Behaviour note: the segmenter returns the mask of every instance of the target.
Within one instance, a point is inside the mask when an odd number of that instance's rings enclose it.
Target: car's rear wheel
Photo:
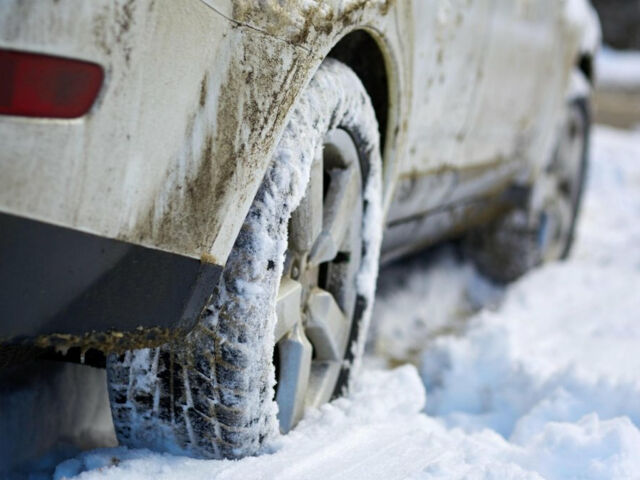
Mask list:
[[[466,247],[481,272],[500,282],[506,282],[514,280],[539,264],[567,258],[573,242],[577,216],[579,212],[587,167],[590,118],[588,98],[579,98],[568,102],[552,158],[538,179],[524,205],[513,209],[492,223],[471,233],[467,238]]]
[[[306,406],[316,406],[343,392],[363,344],[374,292],[381,232],[381,166],[377,126],[371,103],[356,75],[338,61],[328,60],[323,63],[298,102],[228,260],[220,283],[198,326],[183,341],[153,349],[134,351],[108,358],[109,391],[116,430],[120,443],[203,457],[236,457],[256,453],[279,431],[286,432],[298,422]]]
[[[275,332],[276,352],[276,399],[279,411],[280,430],[285,433],[300,419],[305,405],[317,406],[328,401],[343,385],[340,376],[348,342],[351,335],[357,299],[356,276],[360,266],[362,254],[362,211],[363,207],[361,169],[357,150],[351,137],[344,129],[331,130],[325,137],[323,153],[314,160],[307,192],[290,220],[288,246],[283,276],[280,282],[276,309],[277,317]]]

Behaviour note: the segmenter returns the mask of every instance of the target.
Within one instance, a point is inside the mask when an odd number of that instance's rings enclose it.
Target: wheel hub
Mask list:
[[[362,254],[361,226],[362,222],[362,182],[359,158],[354,142],[346,131],[339,129],[329,132],[325,138],[322,153],[317,155],[312,165],[309,183],[301,204],[294,212],[289,223],[289,243],[276,305],[277,322],[275,330],[276,399],[279,409],[280,428],[283,433],[288,431],[301,419],[305,406],[317,406],[330,400],[334,394],[350,337],[356,298],[356,275],[359,268]]]

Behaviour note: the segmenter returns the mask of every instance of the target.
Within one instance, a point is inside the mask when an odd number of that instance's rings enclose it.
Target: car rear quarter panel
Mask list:
[[[97,61],[105,68],[106,79],[101,96],[88,116],[70,121],[0,117],[1,169],[0,207],[3,211],[182,254],[222,263],[234,236],[233,229],[239,224],[258,182],[275,135],[296,92],[292,85],[304,83],[296,60],[309,52],[253,30],[249,41],[246,29],[239,28],[198,0],[176,2],[60,0],[56,2],[6,1],[0,7],[0,46]]]
[[[0,48],[19,49],[94,61],[105,67],[106,81],[96,105],[86,116],[70,121],[0,117],[0,211],[223,264],[260,182],[292,104],[335,42],[353,28],[363,26],[379,33],[397,28],[393,1],[314,2],[288,2],[285,9],[281,2],[230,2],[130,0],[56,0],[8,0],[0,4]],[[388,124],[398,138],[399,111]],[[388,151],[400,142],[390,141]]]

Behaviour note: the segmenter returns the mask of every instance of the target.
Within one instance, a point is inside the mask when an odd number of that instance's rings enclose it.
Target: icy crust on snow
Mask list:
[[[322,146],[325,133],[336,128],[344,128],[354,136],[365,168],[363,231],[363,259],[357,279],[357,293],[368,301],[361,323],[360,338],[366,331],[375,287],[381,232],[381,167],[378,127],[370,100],[355,74],[339,62],[329,59],[324,62],[296,104],[267,172],[236,241],[207,315],[188,337],[185,346],[169,346],[172,360],[187,367],[180,370],[185,393],[178,407],[169,412],[162,411],[161,397],[166,389],[159,381],[159,358],[167,347],[128,353],[123,364],[130,367],[128,382],[113,382],[111,398],[126,395],[126,404],[115,402],[114,414],[121,441],[126,445],[205,457],[238,456],[254,454],[278,433],[277,408],[273,401],[275,378],[273,366],[269,360],[273,357],[276,296],[287,246],[287,227],[289,218],[304,196],[313,159]],[[219,409],[233,409],[233,416],[244,416],[231,430],[214,422],[192,422],[192,412],[204,418],[217,418]],[[242,372],[221,377],[218,366],[220,356],[228,362],[224,352],[231,352]],[[137,407],[134,400],[141,395],[153,397],[153,411]],[[213,391],[203,406],[198,400],[200,388]],[[117,379],[118,362],[110,361],[111,378]],[[360,352],[364,343],[361,338],[354,348]],[[210,363],[202,367],[198,355]],[[189,374],[187,369],[197,369],[198,376]]]

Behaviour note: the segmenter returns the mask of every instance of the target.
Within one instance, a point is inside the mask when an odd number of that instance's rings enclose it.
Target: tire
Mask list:
[[[531,269],[543,263],[564,259],[569,255],[574,239],[576,222],[580,208],[588,162],[588,147],[591,121],[588,97],[580,97],[567,103],[565,118],[560,130],[552,158],[534,185],[524,205],[510,210],[490,224],[469,234],[465,242],[465,249],[480,271],[497,282],[506,283],[515,280]]]
[[[298,421],[305,406],[318,404],[344,392],[362,353],[374,295],[382,228],[381,211],[381,164],[378,128],[371,102],[356,75],[342,63],[327,58],[320,67],[292,110],[290,119],[228,259],[221,280],[197,327],[184,340],[152,349],[143,349],[109,357],[107,363],[110,401],[117,435],[121,444],[204,458],[236,458],[261,452],[280,431],[287,432]],[[336,210],[343,211],[340,185],[348,185],[350,206],[340,228],[334,229]],[[319,200],[323,203],[321,221],[310,206]],[[342,181],[332,169],[348,172],[349,181]],[[338,329],[326,325],[337,318],[345,321]],[[323,361],[332,375],[319,375]],[[340,330],[339,340],[330,336]],[[340,249],[349,244],[349,253]]]

